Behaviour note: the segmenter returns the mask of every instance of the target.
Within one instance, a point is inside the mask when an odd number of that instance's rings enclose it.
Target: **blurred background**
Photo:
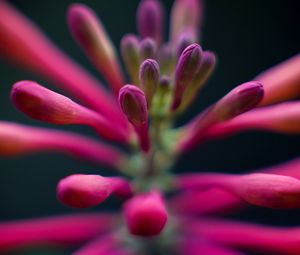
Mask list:
[[[218,59],[218,65],[215,73],[199,96],[191,111],[181,119],[179,124],[185,122],[202,109],[221,97],[233,87],[253,78],[262,71],[298,53],[300,48],[299,24],[300,26],[299,1],[288,0],[284,1],[279,0],[267,1],[257,0],[245,1],[233,0],[229,1],[207,0],[206,4],[205,21],[202,33],[202,45],[204,49],[209,49],[217,53]],[[69,212],[74,211],[60,204],[56,199],[55,192],[56,184],[62,177],[74,173],[110,173],[104,168],[91,165],[66,156],[53,153],[41,154],[9,159],[0,159],[0,199],[1,203],[0,220],[7,220],[43,216]],[[186,155],[180,159],[176,168],[176,172],[189,171],[210,171],[241,172],[276,164],[300,156],[300,136],[288,136],[257,132],[253,132],[208,144]],[[66,24],[66,10],[73,1],[67,0],[38,1],[32,0],[9,0],[15,6],[34,21],[58,46],[101,80],[102,78],[88,61],[71,36]],[[89,128],[75,127],[59,127],[32,120],[16,110],[10,101],[9,95],[12,84],[17,81],[27,79],[34,80],[58,91],[43,79],[7,63],[4,59],[0,59],[0,113],[1,119],[40,126],[73,130],[85,133],[91,136],[96,136]],[[138,0],[123,1],[117,0],[103,1],[87,0],[82,2],[92,7],[98,14],[118,49],[120,40],[125,33],[136,33],[135,16]],[[299,216],[300,211],[291,211],[276,212],[266,209],[252,209],[250,213],[239,217],[247,218],[252,221],[283,225],[300,225]],[[96,210],[106,210],[114,205],[113,200],[99,206]],[[168,23],[168,15],[173,1],[164,0]]]

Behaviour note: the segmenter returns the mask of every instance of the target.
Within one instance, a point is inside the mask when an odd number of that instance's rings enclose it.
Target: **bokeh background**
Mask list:
[[[280,1],[256,0],[246,1],[234,0],[228,1],[206,0],[205,22],[202,33],[202,45],[204,49],[209,49],[216,52],[218,56],[218,65],[215,73],[204,90],[202,91],[193,107],[179,122],[182,123],[219,98],[235,86],[243,82],[250,80],[262,71],[298,53],[300,49],[299,24],[300,26],[299,1],[293,0]],[[6,220],[44,216],[75,211],[61,205],[56,199],[55,190],[58,180],[67,175],[74,173],[108,173],[107,169],[87,164],[68,157],[53,153],[41,154],[9,159],[0,159],[0,220]],[[176,168],[176,172],[189,171],[214,171],[241,172],[276,164],[300,156],[300,136],[288,136],[257,132],[253,132],[208,144],[186,155],[180,159]],[[39,25],[54,42],[61,48],[101,80],[102,78],[94,69],[72,38],[66,24],[66,10],[73,1],[65,0],[38,1],[34,0],[10,0],[14,5]],[[136,33],[135,16],[138,0],[115,0],[105,1],[87,0],[82,2],[92,7],[99,15],[117,47],[124,33]],[[0,63],[0,113],[1,119],[42,126],[56,127],[32,120],[16,110],[10,102],[9,95],[12,84],[19,80],[28,79],[35,80],[49,87],[54,88],[43,79],[27,72],[10,64],[1,58]],[[299,210],[276,212],[266,209],[254,209],[240,217],[246,218],[252,221],[282,225],[300,225]],[[82,132],[92,136],[96,135],[89,128],[75,127],[57,127]],[[96,210],[106,210],[114,206],[114,200],[99,206]],[[173,1],[164,0],[168,21],[170,8]]]

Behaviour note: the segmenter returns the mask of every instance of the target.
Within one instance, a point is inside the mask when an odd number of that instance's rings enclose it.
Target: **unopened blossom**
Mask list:
[[[175,126],[176,118],[187,111],[212,74],[217,64],[217,54],[205,48],[199,40],[202,30],[204,5],[201,0],[175,0],[170,15],[170,40],[164,38],[165,14],[162,0],[141,0],[137,10],[137,34],[125,34],[120,41],[120,52],[126,70],[122,70],[117,49],[101,21],[93,10],[82,4],[71,4],[67,14],[68,25],[74,38],[108,83],[113,92],[107,91],[98,80],[75,63],[41,32],[42,31],[6,1],[0,1],[0,53],[43,78],[71,95],[72,99],[34,81],[18,81],[12,86],[11,99],[16,108],[33,119],[59,125],[86,125],[96,130],[101,139],[92,138],[72,132],[28,126],[6,121],[0,121],[0,157],[13,157],[34,153],[54,151],[67,154],[86,161],[115,170],[111,175],[80,173],[62,176],[56,187],[58,200],[66,206],[83,210],[100,205],[104,207],[106,200],[117,197],[121,204],[119,211],[75,214],[0,223],[0,253],[4,254],[25,249],[29,247],[56,246],[73,249],[75,255],[145,255],[155,254],[202,255],[227,255],[258,254],[300,255],[300,227],[287,227],[283,228],[217,219],[223,215],[245,210],[251,206],[275,209],[290,209],[300,208],[300,159],[243,174],[207,173],[188,173],[176,174],[171,172],[179,156],[214,139],[227,137],[250,130],[260,130],[290,134],[300,134],[300,101],[284,102],[300,96],[300,61],[299,54],[248,81],[244,81],[182,126]],[[118,142],[123,146],[117,147]]]

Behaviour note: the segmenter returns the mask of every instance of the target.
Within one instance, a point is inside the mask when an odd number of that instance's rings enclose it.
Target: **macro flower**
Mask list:
[[[16,63],[43,77],[70,95],[72,99],[31,80],[16,81],[11,90],[11,101],[18,110],[33,119],[59,125],[85,125],[95,130],[101,139],[92,138],[73,132],[29,126],[0,120],[0,156],[10,157],[33,153],[55,151],[97,164],[100,168],[99,174],[74,174],[62,177],[57,186],[57,199],[66,206],[81,210],[98,206],[111,197],[120,197],[121,209],[112,212],[82,213],[0,223],[0,253],[4,254],[32,247],[49,246],[59,246],[74,249],[74,255],[113,255],[166,254],[190,255],[201,254],[217,255],[244,254],[276,254],[295,255],[300,254],[300,227],[278,227],[221,219],[223,215],[245,210],[251,206],[273,209],[300,209],[300,160],[296,159],[283,164],[242,174],[210,173],[174,173],[176,161],[182,155],[213,140],[230,136],[250,130],[262,130],[286,134],[300,134],[300,110],[298,101],[285,102],[300,97],[300,58],[299,54],[247,81],[240,84],[198,114],[191,120],[180,126],[175,123],[189,108],[214,71],[217,63],[217,55],[200,44],[200,33],[203,21],[203,3],[199,0],[175,0],[170,15],[170,35],[168,41],[164,40],[165,11],[161,0],[141,0],[136,14],[138,34],[125,34],[120,43],[120,50],[126,71],[122,67],[117,50],[104,26],[93,10],[84,4],[72,4],[67,11],[68,25],[75,40],[109,85],[111,92],[62,52],[29,20],[6,1],[0,0],[0,53]],[[109,176],[101,172],[101,165],[116,171]]]

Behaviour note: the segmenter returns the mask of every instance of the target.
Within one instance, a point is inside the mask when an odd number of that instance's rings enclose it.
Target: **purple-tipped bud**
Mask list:
[[[77,174],[66,177],[59,182],[57,188],[57,196],[60,201],[65,204],[71,207],[78,208],[86,208],[93,207],[100,204],[104,201],[113,193],[123,196],[128,196],[132,192],[129,183],[119,178],[108,178],[97,175],[92,175]]]
[[[35,82],[31,81],[22,81],[15,84],[14,85],[11,92],[11,97],[13,102],[18,109],[33,118],[39,120],[57,124],[82,124],[94,127],[103,137],[113,140],[122,141],[128,141],[128,133],[120,127],[111,125],[104,117],[97,113],[78,104],[66,97],[41,86]]]
[[[166,74],[170,75],[174,71],[176,63],[177,58],[176,57],[173,49],[171,44],[165,44],[161,46],[161,47],[158,54],[158,61],[160,65],[162,74]]]
[[[174,97],[172,105],[172,110],[174,111],[180,106],[183,94],[187,87],[190,85],[199,69],[201,63],[202,55],[202,51],[201,47],[197,44],[193,44],[189,46],[182,52],[182,53],[179,59],[177,66],[176,65],[175,80]]]
[[[227,120],[252,109],[262,100],[264,93],[263,87],[260,83],[255,81],[251,81],[240,85],[231,91],[214,105],[213,110],[214,114],[218,120]]]
[[[121,41],[121,52],[123,59],[124,62],[127,69],[128,74],[129,74],[131,79],[134,84],[138,84],[139,80],[138,78],[139,73],[140,61],[140,44],[138,38],[134,35],[128,34],[123,37]]]
[[[203,53],[200,67],[195,77],[190,86],[188,86],[183,96],[182,103],[180,107],[180,111],[184,111],[187,107],[193,103],[197,96],[199,91],[204,86],[214,70],[216,65],[216,57],[214,53],[209,51],[204,51]]]
[[[165,206],[164,202],[160,194],[155,192],[150,193],[142,194],[136,196],[130,200],[125,203],[124,209],[124,213],[128,228],[131,234],[139,236],[148,237],[159,235],[164,228],[167,222],[168,218],[168,213]]]
[[[151,105],[152,99],[157,89],[159,81],[160,75],[159,65],[158,64],[155,60],[151,59],[146,59],[142,64],[140,68],[140,78],[141,86],[145,93],[149,106]]]
[[[172,10],[171,17],[171,27],[170,36],[172,40],[172,41],[176,41],[180,36],[183,33],[189,30],[191,30],[195,31],[195,36],[197,40],[198,34],[197,36],[199,28],[200,29],[202,17],[203,7],[202,1],[198,0],[176,0],[174,3]]]
[[[82,4],[74,4],[70,6],[68,13],[68,21],[70,29],[73,35],[77,41],[84,50],[91,60],[105,77],[113,88],[116,94],[124,83],[124,79],[118,60],[114,47],[101,22],[97,17],[95,13],[88,7]]]
[[[183,33],[182,33],[179,39],[176,49],[177,54],[178,58],[179,58],[182,53],[188,46],[192,44],[196,41],[194,33],[191,31],[187,31]]]
[[[148,59],[155,59],[156,57],[157,49],[157,45],[154,40],[151,39],[151,38],[147,38],[143,40],[142,40],[140,44],[140,51],[141,59],[142,61]]]
[[[156,0],[142,0],[138,8],[137,16],[137,20],[138,30],[141,36],[145,38],[149,37],[155,40],[158,45],[162,42],[164,29],[164,11],[160,1]]]
[[[133,85],[126,85],[120,90],[119,95],[119,103],[122,110],[131,124],[134,126],[136,132],[139,137],[140,143],[142,149],[147,152],[150,148],[150,140],[148,132],[148,114],[147,101],[145,95],[143,91],[137,87]]]

